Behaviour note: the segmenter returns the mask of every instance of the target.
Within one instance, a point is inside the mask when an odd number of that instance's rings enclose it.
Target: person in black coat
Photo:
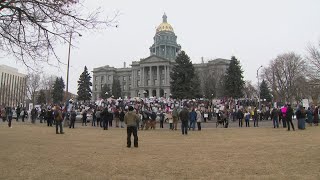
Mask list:
[[[53,110],[52,112],[51,108],[48,108],[47,112],[46,112],[47,126],[51,126],[52,127],[54,117],[53,116]]]
[[[69,128],[73,127],[72,128],[74,129],[75,122],[77,114],[76,113],[74,109],[72,109],[72,111],[70,113],[70,124]]]
[[[244,114],[240,108],[237,113],[237,118],[239,121],[239,127],[242,127],[243,126],[243,122]]]
[[[87,126],[87,123],[86,125],[87,121],[87,112],[85,109],[82,114],[82,127],[83,125]]]

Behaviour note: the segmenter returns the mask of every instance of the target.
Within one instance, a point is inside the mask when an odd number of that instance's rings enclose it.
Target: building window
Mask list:
[[[104,76],[101,76],[101,82],[102,84],[104,80]]]
[[[95,79],[96,82],[98,79],[98,77],[96,75],[94,79]]]
[[[126,86],[124,85],[123,87],[123,91],[126,91]]]
[[[137,72],[139,77],[140,75],[141,77],[141,71],[139,70]]]
[[[103,88],[104,84],[101,84],[101,91]]]
[[[95,91],[97,91],[97,85],[95,85],[94,88]]]
[[[148,80],[147,81],[147,85],[150,86],[151,85],[150,82],[152,81]]]
[[[111,76],[109,74],[108,78],[109,82],[111,80]]]
[[[161,82],[161,84],[164,84],[164,79],[162,79]]]
[[[123,75],[123,81],[127,80],[126,79],[125,75],[124,77]]]
[[[140,80],[137,80],[137,85],[139,88],[140,84]]]
[[[131,81],[131,76],[129,76],[129,81]]]

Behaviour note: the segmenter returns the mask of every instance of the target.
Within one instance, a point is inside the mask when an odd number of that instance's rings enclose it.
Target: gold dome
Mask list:
[[[169,23],[165,22],[164,22],[160,24],[156,30],[158,32],[163,31],[167,31],[174,32],[172,27]]]
[[[172,26],[168,23],[167,22],[167,17],[165,13],[162,18],[163,18],[163,22],[160,24],[156,30],[156,32],[165,31],[167,31],[174,32]]]

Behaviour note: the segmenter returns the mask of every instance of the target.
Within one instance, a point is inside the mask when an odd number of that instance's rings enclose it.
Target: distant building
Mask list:
[[[102,67],[94,68],[93,71],[93,82],[92,99],[95,100],[99,98],[102,87],[106,84],[111,88],[113,83],[114,78],[119,78],[122,91],[122,96],[135,97],[148,97],[152,96],[157,97],[165,97],[170,95],[170,72],[175,62],[176,57],[181,50],[181,46],[177,42],[177,38],[171,25],[167,21],[167,17],[165,13],[163,16],[163,22],[159,25],[153,38],[154,42],[150,48],[150,56],[138,61],[133,61],[130,68],[125,67],[119,68],[111,67],[107,65]],[[204,80],[208,74],[216,75],[224,74],[231,60],[219,59],[212,60],[207,63],[194,64],[196,71],[199,75],[201,82],[202,92],[205,87]],[[202,77],[200,73],[205,73]]]
[[[4,65],[0,65],[0,105],[5,106],[15,107],[21,104],[24,104],[26,93],[26,75],[18,72],[18,69],[14,68]]]

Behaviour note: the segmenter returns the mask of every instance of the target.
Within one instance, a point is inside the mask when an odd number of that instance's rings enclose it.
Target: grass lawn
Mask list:
[[[320,127],[308,127],[303,131],[298,130],[289,132],[282,128],[274,129],[269,127],[251,128],[204,128],[201,132],[192,131],[186,136],[182,136],[180,131],[157,130],[139,131],[139,148],[126,148],[126,129],[111,129],[104,131],[99,128],[85,127],[79,127],[75,129],[65,129],[65,134],[56,136],[54,128],[41,125],[36,125],[17,123],[13,123],[13,129],[9,128],[1,121],[0,128],[0,179],[39,179],[43,180],[54,179],[164,179],[288,179],[309,179],[320,180]]]

